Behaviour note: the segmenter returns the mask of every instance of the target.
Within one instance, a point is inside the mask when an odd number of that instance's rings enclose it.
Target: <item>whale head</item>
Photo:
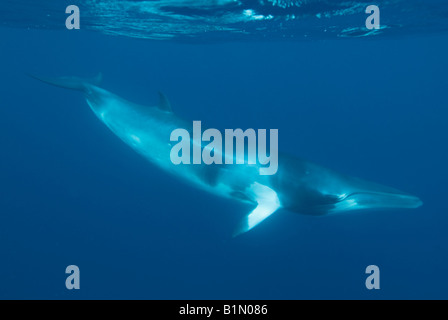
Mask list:
[[[424,203],[417,197],[393,188],[370,182],[355,178],[350,178],[347,184],[343,186],[344,191],[335,197],[335,201],[332,206],[328,211],[330,213],[334,213],[354,210],[369,209],[386,209],[409,208],[415,208],[419,207]]]
[[[419,207],[424,203],[417,197],[409,194],[403,193],[372,191],[360,191],[342,195],[329,211],[329,213],[333,213],[353,210],[370,209],[383,209],[406,208],[415,208]]]

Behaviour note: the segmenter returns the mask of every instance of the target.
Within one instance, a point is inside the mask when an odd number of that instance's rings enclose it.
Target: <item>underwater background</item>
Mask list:
[[[0,0],[0,299],[447,299],[448,187],[448,107],[448,4],[444,1],[278,1],[274,0],[256,1],[16,1]],[[138,104],[156,104],[159,89],[169,97],[175,114],[189,120],[201,120],[212,128],[279,128],[279,149],[341,172],[402,190],[422,198],[423,206],[416,209],[370,211],[318,217],[296,214],[282,210],[246,234],[232,239],[232,230],[251,207],[199,191],[151,165],[117,138],[91,113],[82,94],[48,86],[31,79],[28,75],[91,77],[102,71],[104,78],[102,87]],[[376,3],[381,9],[381,30],[370,31],[365,28],[365,6]],[[65,29],[66,5],[77,4],[81,12],[81,30]],[[65,268],[73,264],[81,268],[81,290],[67,290]],[[366,267],[373,264],[381,269],[381,290],[366,290]]]

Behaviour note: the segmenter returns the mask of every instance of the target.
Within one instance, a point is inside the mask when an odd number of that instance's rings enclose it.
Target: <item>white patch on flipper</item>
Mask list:
[[[247,232],[267,218],[279,208],[281,207],[281,205],[277,193],[272,189],[264,185],[257,183],[251,184],[250,190],[253,194],[254,198],[258,205],[251,213],[244,217],[238,228],[234,231],[234,236],[240,235],[242,233]]]
[[[135,135],[131,134],[130,137],[133,141],[137,143],[141,143],[141,141],[139,137]]]

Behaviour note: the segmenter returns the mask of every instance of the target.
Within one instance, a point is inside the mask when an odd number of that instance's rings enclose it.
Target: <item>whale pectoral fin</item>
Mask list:
[[[260,184],[256,183],[251,186],[251,189],[256,197],[258,205],[251,213],[244,217],[238,226],[235,230],[233,236],[235,237],[250,230],[256,226],[267,218],[280,208],[280,202],[276,192],[270,188]]]
[[[250,214],[244,217],[234,232],[233,237],[235,237],[250,230],[261,222],[267,218],[277,210],[279,206],[273,206],[270,204],[259,204]]]

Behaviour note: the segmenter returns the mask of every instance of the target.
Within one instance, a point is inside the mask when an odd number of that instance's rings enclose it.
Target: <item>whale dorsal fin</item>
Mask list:
[[[100,86],[102,84],[103,80],[103,76],[101,72],[100,72],[93,78],[92,78],[90,82],[95,85],[98,86]]]
[[[237,228],[234,232],[233,237],[237,236],[252,229],[271,215],[278,209],[281,207],[280,202],[278,196],[276,192],[270,188],[264,185],[257,183],[253,183],[250,188],[254,195],[257,203],[257,207],[249,214],[245,216]]]
[[[161,92],[159,90],[159,103],[158,108],[160,109],[168,112],[172,112],[171,104],[170,103],[166,96]]]

